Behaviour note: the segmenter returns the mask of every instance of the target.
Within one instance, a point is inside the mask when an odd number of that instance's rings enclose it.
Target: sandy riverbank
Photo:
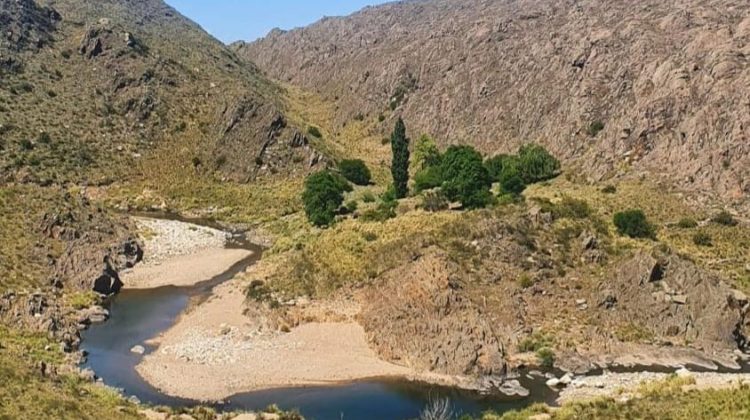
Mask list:
[[[289,333],[263,332],[264,328],[242,314],[244,298],[241,285],[235,280],[216,287],[212,298],[185,314],[176,325],[156,339],[160,347],[153,353],[146,356],[136,369],[145,380],[169,395],[202,400],[220,400],[241,392],[279,387],[329,384],[373,377],[394,376],[410,376],[412,370],[380,360],[367,344],[364,331],[358,324],[349,322],[331,323],[309,323],[293,329]]]
[[[178,221],[141,218],[135,220],[144,243],[145,260],[133,268],[119,274],[126,289],[146,289],[170,285],[179,286],[189,286],[207,280],[222,273],[234,264],[251,255],[251,251],[240,249],[226,249],[226,234],[218,230]]]

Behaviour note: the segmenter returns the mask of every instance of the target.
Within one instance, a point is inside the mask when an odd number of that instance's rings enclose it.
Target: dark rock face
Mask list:
[[[38,6],[34,0],[1,0],[0,8],[0,47],[5,47],[13,51],[19,51],[27,49],[38,49],[42,48],[53,40],[53,33],[56,29],[56,25],[61,19],[60,15],[52,8]]]
[[[397,2],[367,9],[346,18],[327,18],[311,26],[286,32],[275,31],[257,42],[234,45],[236,51],[277,79],[307,88],[338,104],[337,124],[343,124],[361,113],[374,120],[380,115],[402,114],[414,138],[424,131],[433,134],[445,145],[457,142],[473,144],[486,153],[508,152],[529,141],[542,142],[557,155],[582,166],[587,177],[601,179],[620,174],[626,166],[663,174],[687,187],[739,199],[750,195],[750,95],[745,87],[750,83],[750,3],[733,0],[690,0],[677,3],[654,0],[569,0],[559,1],[537,0],[433,0]],[[379,125],[385,134],[393,123],[388,119]],[[603,123],[603,130],[591,130],[597,121]]]
[[[366,331],[371,344],[381,356],[396,363],[422,370],[454,375],[501,376],[506,373],[503,344],[495,334],[488,320],[450,277],[455,269],[439,255],[427,255],[387,274],[380,285],[371,291],[372,296],[366,297],[360,320]]]
[[[675,344],[690,343],[691,347],[702,349],[709,353],[713,350],[728,351],[746,346],[748,302],[744,295],[730,288],[715,275],[696,266],[691,262],[674,255],[657,258],[641,252],[622,264],[616,274],[601,293],[601,303],[610,310],[602,314],[603,320],[619,322],[626,321],[652,332],[660,340],[671,341]]]
[[[77,198],[82,201],[82,206],[48,213],[45,217],[40,230],[48,237],[63,241],[66,249],[61,256],[52,262],[54,268],[51,283],[76,290],[92,290],[105,295],[116,293],[123,287],[117,272],[133,266],[144,258],[141,245],[131,234],[133,228],[125,219],[92,207],[85,199]],[[77,200],[73,196],[69,200]]]

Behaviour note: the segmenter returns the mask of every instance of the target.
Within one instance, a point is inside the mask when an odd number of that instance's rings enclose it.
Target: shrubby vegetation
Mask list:
[[[447,198],[452,201],[460,201],[465,208],[479,208],[484,207],[492,201],[492,195],[490,191],[492,181],[483,163],[481,154],[469,146],[451,146],[442,157],[441,172],[443,179],[442,190]]]
[[[310,175],[305,182],[305,188],[302,197],[306,214],[311,223],[317,226],[324,226],[329,225],[334,221],[335,216],[343,201],[345,192],[351,191],[351,187],[345,179],[327,170],[325,170]]]
[[[414,148],[414,157],[413,161],[414,167],[418,170],[422,170],[431,167],[435,167],[439,166],[441,158],[440,152],[434,140],[430,136],[423,134],[417,141]]]
[[[735,226],[739,223],[735,219],[730,213],[726,211],[722,211],[713,217],[712,220],[715,223],[725,226]]]
[[[655,227],[648,221],[644,212],[638,208],[616,213],[614,216],[613,221],[619,233],[632,238],[648,238],[655,239]]]
[[[341,175],[349,181],[357,185],[362,185],[360,186],[368,185],[371,181],[371,173],[369,169],[363,161],[358,159],[352,160],[342,160],[338,166]]]

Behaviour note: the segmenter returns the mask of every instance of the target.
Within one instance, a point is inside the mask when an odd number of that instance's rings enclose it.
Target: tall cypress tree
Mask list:
[[[409,162],[409,147],[408,149],[409,140],[406,136],[406,128],[403,121],[400,117],[397,121],[391,137],[392,155],[392,168],[391,168],[395,193],[397,198],[405,198],[408,192]]]

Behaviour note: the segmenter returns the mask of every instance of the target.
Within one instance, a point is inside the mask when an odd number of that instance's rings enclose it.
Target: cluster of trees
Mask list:
[[[414,187],[417,192],[439,187],[449,200],[461,202],[464,207],[469,208],[484,207],[494,199],[490,191],[493,182],[499,183],[503,194],[519,195],[530,184],[550,179],[558,175],[560,171],[560,162],[540,145],[532,144],[522,146],[516,155],[499,155],[483,161],[482,155],[470,146],[451,146],[441,155],[432,139],[424,135],[415,147],[418,154],[419,170],[416,174]]]
[[[460,202],[465,209],[482,208],[495,201],[491,189],[493,182],[499,183],[503,194],[518,195],[530,184],[549,179],[559,175],[560,162],[541,146],[533,144],[522,146],[516,155],[500,155],[484,160],[482,155],[470,146],[451,146],[442,154],[433,139],[424,134],[414,146],[414,192],[437,189],[424,194],[430,210],[442,209],[449,202]],[[332,223],[344,200],[344,194],[352,188],[349,182],[358,185],[368,185],[371,181],[371,172],[362,160],[344,160],[339,163],[337,172],[326,170],[313,174],[306,180],[303,198],[306,213],[313,224],[323,226]],[[409,193],[410,149],[404,121],[399,117],[391,137],[392,159],[391,170],[393,185],[383,197],[383,204],[367,217],[376,220],[393,216],[397,199],[405,198]]]

